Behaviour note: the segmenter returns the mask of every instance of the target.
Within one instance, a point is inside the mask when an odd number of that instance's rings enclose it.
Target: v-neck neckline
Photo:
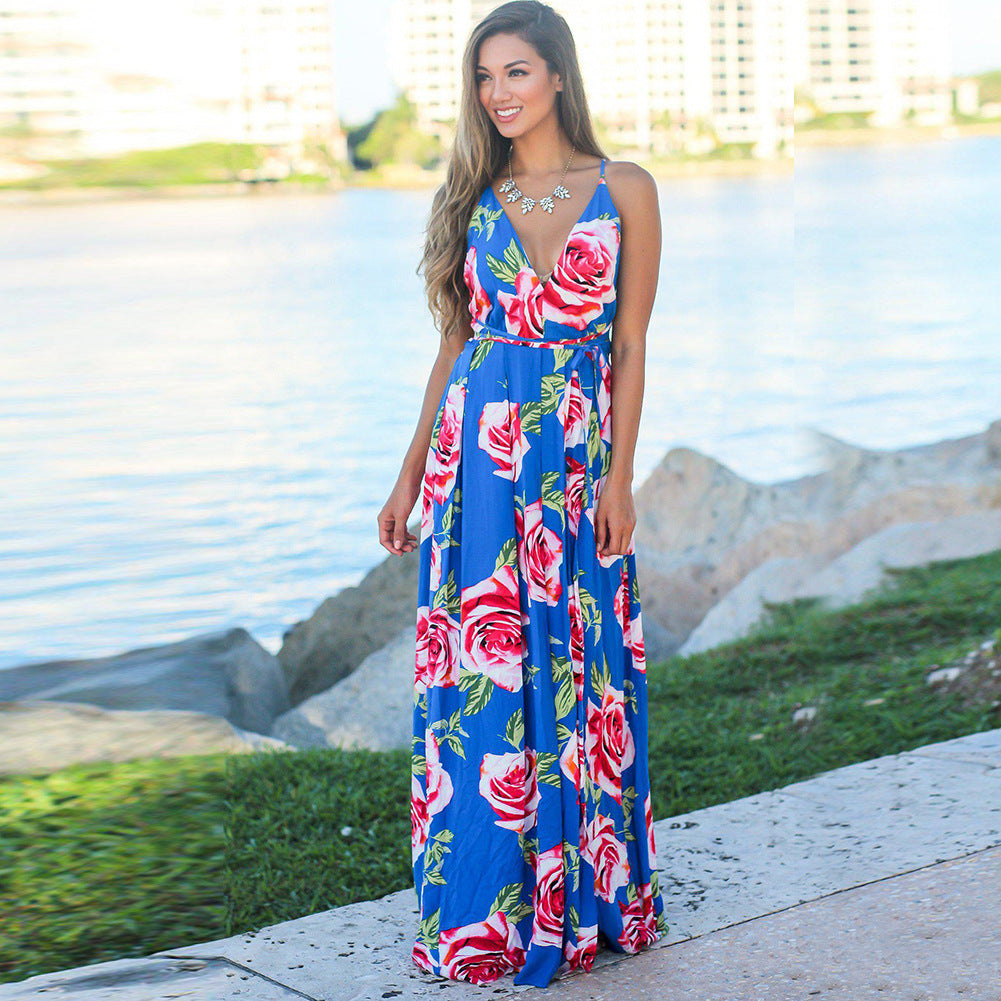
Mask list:
[[[526,262],[528,268],[538,281],[543,290],[548,286],[565,255],[574,232],[581,223],[605,182],[604,169],[602,169],[598,181],[592,194],[564,240],[562,248],[547,279],[544,283],[529,258],[522,241],[507,212],[494,190],[492,183],[488,185],[488,189],[495,202],[502,213],[522,255]],[[604,159],[600,166],[604,167]]]

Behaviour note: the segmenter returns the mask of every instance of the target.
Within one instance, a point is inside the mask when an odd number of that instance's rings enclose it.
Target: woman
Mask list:
[[[668,931],[657,877],[647,758],[645,661],[632,533],[635,523],[631,482],[643,387],[645,336],[659,271],[660,235],[656,186],[648,172],[629,162],[608,163],[594,138],[571,34],[564,20],[545,4],[520,0],[499,6],[475,27],[464,51],[462,108],[445,182],[434,198],[422,267],[441,340],[418,426],[392,495],[379,516],[380,542],[399,556],[419,547],[412,791],[412,858],[421,918],[411,960],[430,973],[483,985],[514,971],[514,983],[543,986],[572,969],[590,970],[601,938],[614,951],[635,953]],[[405,526],[419,493],[423,497],[420,541]]]

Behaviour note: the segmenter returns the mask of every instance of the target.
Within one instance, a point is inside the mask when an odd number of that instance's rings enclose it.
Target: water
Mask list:
[[[4,303],[0,376],[0,666],[58,657],[98,656],[240,624],[274,652],[285,629],[384,558],[375,523],[413,433],[437,344],[416,270],[431,193],[359,189],[333,195],[162,200],[0,209],[0,294]],[[895,148],[800,152],[794,189],[790,176],[661,181],[663,255],[658,295],[648,334],[646,390],[635,465],[637,487],[672,446],[695,447],[757,482],[792,477],[817,468],[802,428],[812,426],[867,446],[886,448],[978,431],[997,414],[1000,377],[996,268],[1001,252],[1001,201],[997,197],[1001,139],[981,138]]]

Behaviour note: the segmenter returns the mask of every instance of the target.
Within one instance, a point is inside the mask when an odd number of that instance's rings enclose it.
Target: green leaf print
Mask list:
[[[561,520],[561,530],[565,528],[566,520],[566,498],[564,490],[560,486],[560,474],[556,471],[551,471],[543,474],[542,487],[542,497],[544,506],[559,512]]]
[[[578,912],[574,906],[571,903],[568,907],[568,914],[570,921],[571,929],[575,937],[579,934],[579,929],[580,925]]]
[[[420,940],[429,948],[437,948],[439,943],[440,927],[440,908],[429,915],[420,923],[419,936]]]
[[[537,782],[559,787],[561,786],[561,779],[558,767],[558,755],[553,752],[539,751],[537,755]],[[555,765],[557,771],[553,771]]]
[[[437,735],[439,744],[447,743],[459,756],[465,758],[465,751],[459,735],[467,737],[470,735],[461,727],[462,709],[456,709],[451,715],[447,721],[441,719],[434,721],[431,725],[432,730],[442,729],[442,733]]]
[[[475,207],[470,217],[470,222],[468,228],[476,230],[478,235],[485,235],[488,241],[493,235],[494,224],[503,216],[503,209],[489,210],[482,202]]]
[[[505,731],[505,739],[512,745],[515,750],[520,750],[524,745],[524,735],[525,731],[524,724],[523,712],[522,708],[517,708],[509,719]]]
[[[627,901],[630,903],[635,903],[638,898],[637,890],[634,883],[631,880],[627,885],[626,891]]]
[[[589,413],[588,422],[587,453],[589,464],[593,463],[595,459],[599,456],[602,441],[600,431],[600,425],[597,413],[597,407],[592,407]]]
[[[563,844],[563,854],[565,870],[573,873],[573,888],[576,892],[579,886],[580,868],[580,857],[579,846],[569,841],[564,839]]]
[[[515,536],[505,541],[502,545],[495,563],[494,574],[505,565],[509,565],[516,569],[518,568],[518,563],[517,542]]]
[[[519,411],[520,429],[526,434],[541,435],[541,427],[542,404],[538,401],[524,401],[520,404]]]
[[[560,720],[574,712],[576,704],[576,693],[572,675],[562,678],[555,699],[555,719]],[[567,740],[571,732],[564,724],[557,724],[562,725],[568,734]]]
[[[515,240],[513,238],[504,251],[503,260],[486,253],[486,260],[488,268],[499,280],[512,286],[516,284],[516,276],[520,270],[530,267],[527,260],[521,252]]]
[[[568,740],[572,739],[574,731],[564,723],[557,723],[557,735],[558,747],[562,755]]]
[[[412,774],[420,776],[426,775],[427,765],[425,755],[412,755]]]
[[[556,369],[562,369],[574,354],[574,349],[561,347],[556,347],[551,349],[554,357],[554,363]]]
[[[518,881],[503,886],[489,909],[488,917],[499,911],[503,911],[510,921],[512,911],[518,907],[523,886],[522,882]]]
[[[460,674],[458,684],[459,690],[467,692],[467,697],[463,712],[466,717],[482,711],[487,704],[493,691],[494,683],[487,675],[460,667]]]
[[[458,617],[460,613],[460,600],[455,582],[455,570],[450,568],[445,585],[440,585],[435,594],[431,606],[431,610],[444,606],[451,615]]]
[[[470,371],[475,370],[486,358],[488,354],[493,347],[495,342],[491,340],[484,340],[477,343],[472,355],[469,367]]]
[[[542,377],[541,398],[543,412],[547,415],[555,413],[559,406],[567,386],[566,377],[560,372]]]
[[[430,837],[425,847],[424,868],[424,882],[437,885],[447,885],[445,880],[441,874],[441,870],[445,854],[452,850],[447,844],[453,837],[453,831],[445,829]]]

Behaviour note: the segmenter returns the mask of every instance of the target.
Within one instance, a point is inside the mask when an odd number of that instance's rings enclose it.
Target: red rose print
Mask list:
[[[537,756],[533,749],[527,747],[522,751],[514,751],[500,754],[488,752],[484,754],[480,767],[479,791],[500,819],[494,821],[495,825],[514,831],[528,832],[535,826],[540,793],[537,780]]]
[[[465,390],[465,386],[452,383],[449,387],[443,407],[443,413],[436,445],[434,451],[435,462],[432,471],[432,480],[435,500],[440,504],[444,504],[454,485],[460,457]]]
[[[525,963],[525,952],[516,926],[508,921],[504,911],[497,911],[483,921],[445,930],[440,934],[439,947],[442,975],[476,984],[487,984],[510,972],[520,969]]]
[[[523,683],[522,669],[524,642],[518,577],[512,565],[506,564],[496,570],[493,575],[475,585],[462,589],[461,634],[461,664],[469,670],[487,675],[500,687],[512,692],[521,690]]]
[[[646,673],[645,649],[641,618],[641,612],[637,612],[635,616],[627,624],[626,644],[631,650],[633,658],[633,670],[640,673]]]
[[[571,534],[576,538],[579,533],[579,521],[582,509],[586,479],[586,470],[584,464],[569,455],[566,462],[566,485],[565,489],[567,520]]]
[[[579,586],[576,577],[571,582],[568,608],[570,619],[570,638],[569,649],[576,699],[579,703],[583,698],[583,685],[585,641],[585,629],[582,608],[579,593]]]
[[[411,954],[412,961],[417,965],[430,973],[434,973],[434,966],[432,958],[428,949],[423,941],[418,940],[414,943]]]
[[[479,422],[478,444],[481,450],[486,451],[499,467],[493,474],[506,479],[516,480],[521,474],[522,457],[530,448],[529,441],[522,431],[519,414],[519,403],[507,401],[485,403]]]
[[[636,953],[659,938],[659,936],[650,882],[638,884],[637,898],[628,904],[618,903],[623,925],[623,929],[618,938],[619,943],[627,953]]]
[[[563,774],[570,779],[576,789],[580,790],[580,770],[581,744],[579,730],[575,724],[572,734],[567,740],[563,751],[560,756],[560,767]]]
[[[657,867],[654,832],[654,824],[652,810],[651,793],[648,791],[645,798],[644,807],[645,820],[647,835],[648,858],[651,869],[657,869]]]
[[[597,924],[587,926],[581,926],[578,930],[577,942],[572,944],[568,941],[564,948],[564,954],[569,963],[571,969],[581,968],[586,971],[591,971],[597,951]]]
[[[416,863],[417,859],[423,850],[428,836],[429,820],[425,795],[420,781],[417,775],[412,775],[411,794],[412,853],[412,864]]]
[[[476,247],[471,245],[466,255],[464,267],[464,278],[470,293],[470,300],[469,307],[474,329],[478,329],[487,321],[492,305],[490,295],[483,287],[479,281],[477,269],[477,256]]]
[[[418,610],[416,637],[415,686],[420,693],[432,685],[444,687],[457,685],[460,659],[460,624],[443,605],[429,611],[428,606],[421,606]]]
[[[598,360],[600,375],[600,381],[597,386],[597,405],[600,429],[600,437],[607,443],[611,444],[612,384],[612,370],[611,365],[602,352],[598,354]]]
[[[543,287],[538,278],[530,269],[522,268],[515,277],[515,291],[513,295],[503,290],[498,290],[497,298],[504,310],[506,330],[512,336],[527,338],[542,338],[544,326],[542,299]]]
[[[586,444],[589,420],[592,405],[590,400],[582,391],[577,371],[575,369],[566,383],[566,387],[556,412],[564,431],[564,450],[569,450],[579,445]]]
[[[595,876],[595,892],[603,899],[610,902],[614,900],[618,888],[629,884],[630,868],[625,844],[616,835],[612,818],[598,814],[587,826],[586,837],[581,853],[593,868]]]
[[[587,729],[585,737],[585,753],[590,771],[600,787],[610,793],[617,802],[621,803],[621,773],[634,761],[635,747],[631,731],[625,718],[625,708],[623,692],[610,684],[605,684],[600,707],[589,700],[587,704]]]
[[[427,764],[427,812],[429,817],[438,813],[450,802],[453,792],[453,786],[450,776],[441,764],[439,743],[433,731],[429,729],[426,731],[425,748],[425,756]]]
[[[534,921],[531,941],[540,945],[562,947],[565,903],[562,843],[558,843],[550,849],[534,856],[535,874],[536,881],[533,896]]]
[[[564,252],[545,288],[543,309],[546,320],[584,331],[590,323],[602,315],[606,304],[615,300],[616,294],[614,275],[620,237],[618,227],[613,221],[598,218],[577,224],[574,228]]]
[[[560,571],[563,561],[563,547],[561,537],[543,524],[543,502],[540,498],[525,507],[524,514],[519,505],[515,510],[516,535],[519,566],[522,577],[526,580],[530,600],[543,601],[550,605],[558,605],[562,592]]]

